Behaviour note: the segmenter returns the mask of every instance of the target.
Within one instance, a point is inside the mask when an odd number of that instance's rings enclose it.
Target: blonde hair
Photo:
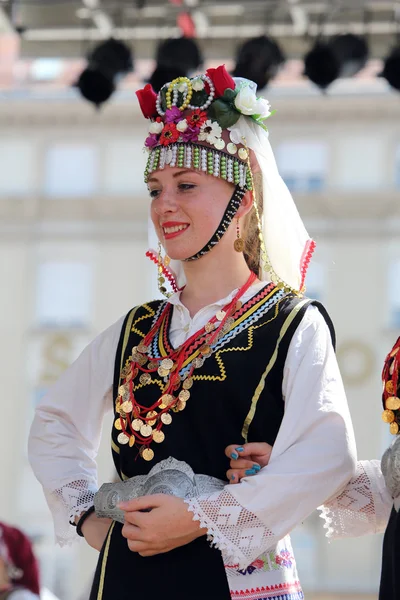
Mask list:
[[[260,274],[260,253],[259,224],[254,206],[245,217],[243,222],[243,226],[241,234],[245,244],[244,252],[244,256],[249,269],[255,273],[259,278]],[[263,212],[263,196],[262,175],[260,171],[253,173],[254,191],[253,193],[256,200],[260,218],[262,218]]]

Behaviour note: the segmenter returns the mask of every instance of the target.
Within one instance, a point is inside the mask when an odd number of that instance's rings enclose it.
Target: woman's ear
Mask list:
[[[235,218],[240,218],[244,216],[249,213],[253,206],[253,195],[251,191],[247,191],[244,195],[243,197],[240,205],[235,216]]]

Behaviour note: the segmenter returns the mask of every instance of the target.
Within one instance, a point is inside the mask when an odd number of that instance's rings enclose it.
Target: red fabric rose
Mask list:
[[[224,93],[227,88],[234,90],[235,88],[235,83],[233,79],[226,70],[225,65],[222,65],[216,68],[210,68],[205,72],[209,76],[213,83],[215,88],[215,98],[221,97]]]
[[[163,129],[159,140],[160,144],[166,146],[178,140],[180,134],[176,127],[175,123],[166,123]]]
[[[151,84],[147,84],[144,88],[136,92],[142,112],[145,118],[152,118],[157,114],[156,105],[157,94],[154,91]]]

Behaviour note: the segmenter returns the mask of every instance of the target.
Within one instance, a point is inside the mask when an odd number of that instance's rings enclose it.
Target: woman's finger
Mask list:
[[[132,540],[128,539],[127,543],[129,548],[132,552],[137,552],[139,553],[152,551],[149,547],[148,543],[142,542],[143,541]]]
[[[231,444],[225,448],[225,455],[229,458],[231,458],[235,460],[241,455],[243,448],[244,447],[239,444]]]
[[[236,460],[231,459],[230,463],[230,467],[233,469],[251,469],[254,467],[259,470],[260,468],[258,464],[251,460],[247,459],[242,459],[240,458]]]
[[[226,472],[227,478],[230,484],[238,483],[240,482],[242,478],[255,475],[259,472],[259,468],[258,470],[252,469],[230,469]]]

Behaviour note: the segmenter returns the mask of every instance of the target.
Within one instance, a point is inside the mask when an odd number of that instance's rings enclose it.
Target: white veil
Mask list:
[[[279,173],[267,132],[250,118],[242,116],[231,130],[231,138],[234,143],[245,143],[254,153],[262,174],[263,196],[263,211],[262,226],[266,252],[272,268],[272,272],[263,271],[263,279],[280,280],[296,291],[300,291],[303,287],[307,269],[315,244],[308,234],[300,216],[291,194]],[[262,265],[264,270],[267,265]]]

